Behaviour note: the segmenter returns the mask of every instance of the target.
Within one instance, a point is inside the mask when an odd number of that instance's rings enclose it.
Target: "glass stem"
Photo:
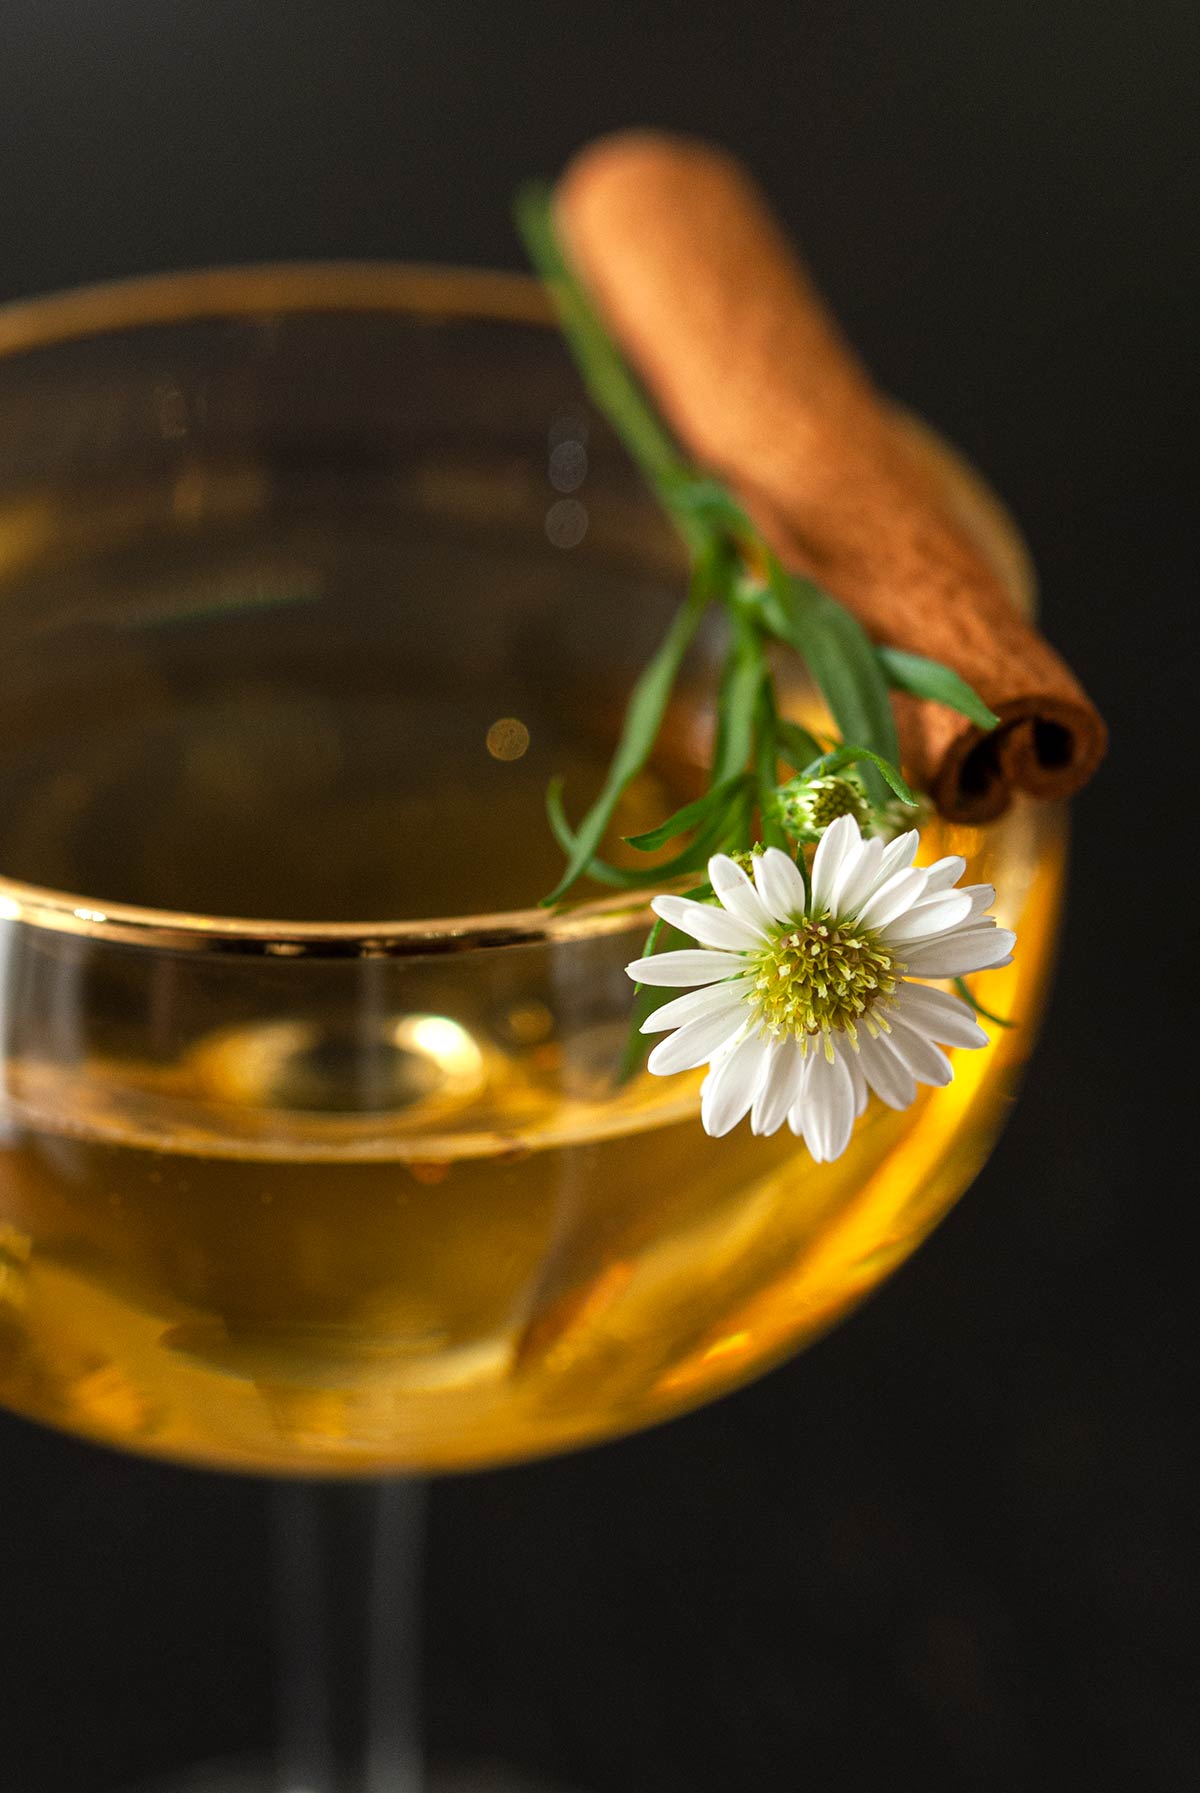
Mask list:
[[[426,1489],[421,1482],[396,1480],[376,1484],[282,1483],[274,1493],[279,1685],[279,1737],[276,1793],[421,1793],[423,1778],[419,1730],[420,1582]]]

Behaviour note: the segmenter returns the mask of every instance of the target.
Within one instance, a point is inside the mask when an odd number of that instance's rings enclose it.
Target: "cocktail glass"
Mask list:
[[[984,1001],[1018,1021],[903,1115],[872,1106],[842,1160],[818,1168],[790,1136],[707,1138],[697,1121],[698,1076],[656,1080],[628,1060],[631,987],[622,967],[640,953],[650,919],[641,895],[590,895],[557,913],[537,906],[559,869],[542,808],[551,773],[586,801],[600,780],[630,684],[679,596],[681,554],[605,424],[590,410],[537,287],[520,277],[380,267],[288,267],[177,275],[18,306],[0,316],[0,1016],[0,1398],[18,1412],[123,1449],[280,1477],[281,1748],[274,1768],[206,1770],[180,1787],[407,1793],[421,1782],[412,1668],[420,1477],[590,1444],[682,1411],[744,1382],[826,1330],[910,1253],[966,1185],[991,1146],[1034,1032],[1053,947],[1064,857],[1061,811],[1024,802],[987,830],[930,825],[926,853],[963,852],[1021,941],[1014,964],[977,980]],[[615,834],[649,826],[694,788],[712,726],[713,633],[686,664],[657,760],[626,796]],[[352,1702],[333,1712],[319,1593],[331,1527],[342,1589],[347,1477],[375,1478],[358,1592],[372,1648]],[[977,479],[915,422],[910,437],[1026,605],[1032,588],[1019,540]],[[779,669],[794,714],[814,715],[799,668]]]

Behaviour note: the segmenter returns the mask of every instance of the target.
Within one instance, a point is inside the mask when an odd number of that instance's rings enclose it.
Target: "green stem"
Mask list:
[[[953,980],[958,993],[978,1015],[1004,1029],[1014,1028],[1017,1024],[1015,1020],[1003,1017],[986,1008],[975,996],[964,978],[960,976]]]
[[[680,992],[668,987],[639,984],[635,986],[634,1008],[617,1075],[618,1085],[624,1085],[641,1067],[650,1046],[650,1039],[641,1032],[642,1025],[654,1011]],[[653,957],[665,935],[672,933],[667,923],[657,917],[643,948],[642,958]],[[705,881],[683,893],[687,898],[698,901],[712,898],[712,887]]]
[[[761,632],[753,618],[739,607],[729,609],[730,642],[722,671],[717,704],[717,731],[710,785],[716,787],[745,769],[753,747],[755,710],[760,689],[768,673]]]
[[[656,655],[640,675],[628,703],[618,744],[600,795],[580,823],[563,877],[542,904],[549,906],[559,901],[593,859],[621,796],[646,763],[658,733],[680,667],[708,603],[720,585],[720,549],[710,543],[695,564],[688,596],[677,612]]]
[[[677,489],[692,484],[697,477],[660,421],[648,399],[612,343],[579,282],[567,264],[554,226],[551,189],[545,182],[529,183],[518,192],[515,207],[516,221],[531,262],[548,289],[589,394],[614,427],[693,554],[712,542],[714,529],[703,515],[677,503]]]
[[[764,845],[787,849],[787,838],[785,831],[773,812],[772,799],[778,786],[778,764],[780,755],[778,741],[778,722],[772,681],[768,671],[761,684],[756,706],[755,731],[755,768],[760,824],[760,837]]]
[[[690,465],[606,330],[557,237],[551,187],[535,182],[517,195],[515,218],[529,256],[550,295],[588,393],[612,425],[690,551],[693,566],[691,594],[657,655],[636,686],[602,794],[574,831],[566,821],[557,789],[550,794],[551,820],[569,858],[562,880],[545,903],[556,903],[587,868],[610,884],[640,883],[655,873],[629,874],[604,865],[596,852],[620,796],[651,751],[680,661],[709,598],[723,605],[732,635],[721,676],[710,792],[753,766],[743,799],[699,825],[695,842],[656,873],[664,878],[696,865],[714,845],[734,851],[749,837],[756,800],[765,843],[787,846],[787,834],[770,811],[780,758],[817,757],[817,743],[797,725],[780,722],[763,638],[774,635],[807,663],[840,732],[844,751],[865,762],[861,776],[875,805],[886,802],[889,788],[907,793],[895,768],[898,746],[883,661],[856,620],[828,592],[784,569],[722,484]],[[887,671],[894,681],[930,679],[939,669],[912,656]],[[742,571],[747,565],[766,566],[766,584]]]

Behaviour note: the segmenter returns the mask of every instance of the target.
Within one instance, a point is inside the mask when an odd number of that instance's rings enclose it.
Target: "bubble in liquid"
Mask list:
[[[573,492],[585,481],[588,469],[587,450],[579,440],[569,439],[558,444],[550,454],[548,465],[548,475],[550,483],[556,491],[565,494]]]
[[[578,499],[564,498],[552,505],[546,515],[545,525],[547,537],[554,546],[563,549],[575,548],[583,539],[588,528],[588,514],[585,506]]]
[[[487,732],[486,741],[487,750],[492,757],[501,761],[513,761],[522,757],[530,745],[530,735],[527,726],[517,718],[505,717],[494,722]]]

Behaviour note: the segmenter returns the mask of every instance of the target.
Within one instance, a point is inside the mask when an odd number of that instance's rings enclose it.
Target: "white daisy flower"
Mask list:
[[[844,814],[828,827],[815,851],[809,895],[798,867],[784,851],[773,847],[753,856],[753,880],[727,855],[709,860],[709,878],[720,907],[670,895],[656,896],[651,906],[660,917],[698,942],[697,949],[656,954],[627,966],[635,982],[662,987],[698,986],[658,1008],[643,1024],[643,1033],[674,1031],[652,1049],[647,1068],[662,1076],[710,1065],[701,1093],[702,1124],[712,1137],[725,1135],[749,1112],[754,1133],[772,1135],[786,1120],[819,1163],[840,1157],[872,1088],[888,1106],[903,1110],[915,1100],[918,1083],[946,1085],[953,1071],[941,1046],[980,1048],[988,1041],[966,1002],[914,979],[945,979],[1009,963],[1016,936],[987,913],[996,893],[990,885],[957,886],[967,862],[953,855],[921,869],[913,865],[920,835],[912,830],[889,842],[863,838],[856,818]]]

